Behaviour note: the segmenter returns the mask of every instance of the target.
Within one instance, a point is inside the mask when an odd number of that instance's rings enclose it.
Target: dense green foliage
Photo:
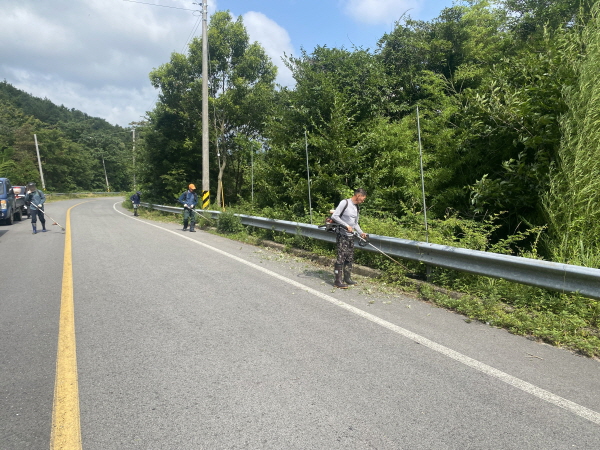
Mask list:
[[[358,186],[370,192],[362,213],[381,220],[423,214],[418,134],[422,144],[427,213],[431,219],[454,217],[484,222],[493,217],[497,224],[491,240],[498,241],[523,232],[548,226],[542,239],[525,238],[542,257],[593,265],[594,258],[576,256],[583,250],[589,255],[600,255],[596,234],[583,241],[566,243],[571,249],[556,250],[557,238],[576,223],[584,231],[589,210],[598,210],[597,197],[584,194],[593,184],[578,188],[569,182],[567,165],[577,163],[589,180],[598,178],[595,153],[588,151],[585,161],[574,153],[592,142],[593,111],[583,112],[598,92],[593,45],[597,16],[593,0],[506,0],[500,3],[483,0],[469,0],[444,9],[436,19],[426,22],[404,17],[392,31],[383,35],[375,50],[318,47],[285,60],[296,81],[294,88],[274,88],[274,67],[257,43],[250,44],[241,17],[234,22],[227,11],[214,14],[209,27],[210,56],[210,96],[211,190],[213,203],[239,204],[242,200],[253,207],[286,210],[296,216],[324,213]],[[153,85],[160,89],[160,98],[145,130],[145,184],[156,200],[169,200],[189,182],[200,183],[201,165],[201,40],[194,40],[187,55],[177,54],[150,75]],[[566,207],[579,194],[587,199],[587,212]],[[584,135],[579,124],[585,114],[589,116]]]
[[[600,16],[595,16],[581,34],[581,39],[572,39],[565,44],[566,63],[575,68],[577,82],[563,87],[568,112],[561,119],[562,138],[555,167],[551,175],[550,188],[546,197],[546,205],[549,227],[548,246],[552,259],[593,267],[600,267],[600,256],[598,238],[600,231],[600,76],[598,69],[600,62]]]
[[[209,33],[209,94],[211,157],[211,186],[216,186],[216,199],[222,199],[221,188],[225,188],[228,197],[235,197],[247,187],[244,178],[247,162],[263,132],[274,94],[275,67],[258,44],[250,42],[241,17],[234,21],[228,12],[217,12],[211,18]],[[146,129],[145,177],[148,191],[159,198],[171,201],[176,191],[193,182],[200,186],[202,129],[201,124],[202,78],[202,39],[194,39],[190,45],[188,55],[173,52],[170,62],[164,64],[149,75],[153,86],[160,89],[159,103],[149,116],[149,123]]]
[[[17,89],[5,81],[0,84],[0,176],[9,177],[14,185],[24,185],[31,181],[41,184],[34,138],[34,133],[37,137],[45,182],[47,190],[58,192],[93,191],[107,191],[106,178],[108,178],[110,190],[115,191],[127,190],[131,187],[132,177],[131,132],[121,127],[111,125],[103,119],[91,117],[79,111],[55,105],[47,99],[39,99]]]

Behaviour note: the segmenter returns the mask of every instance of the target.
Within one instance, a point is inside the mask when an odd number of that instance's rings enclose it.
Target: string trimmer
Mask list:
[[[41,205],[33,205],[47,217],[51,220],[53,221],[52,225],[56,225],[60,226],[62,231],[65,231],[65,228],[57,222],[43,210]]]
[[[355,231],[353,232],[354,236],[358,237],[359,241],[358,245],[361,247],[365,247],[365,246],[369,245],[382,254],[391,260],[395,263],[406,269],[406,267],[402,264],[369,242],[369,237],[370,236],[366,235],[366,238],[362,238],[360,234]]]

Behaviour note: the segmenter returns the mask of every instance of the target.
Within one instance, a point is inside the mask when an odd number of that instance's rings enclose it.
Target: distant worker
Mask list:
[[[31,182],[27,186],[26,203],[28,206],[30,212],[33,234],[37,234],[37,227],[36,229],[38,215],[42,226],[42,232],[46,232],[45,224],[46,222],[44,215],[43,208],[46,198],[45,194],[40,190],[38,190],[35,183]]]
[[[182,204],[184,208],[183,217],[183,231],[187,231],[188,223],[188,219],[190,223],[190,232],[195,232],[194,228],[195,226],[195,212],[193,211],[198,201],[198,197],[195,191],[196,188],[194,184],[189,184],[188,189],[179,196],[178,202]]]
[[[365,239],[367,235],[362,231],[358,223],[359,217],[359,206],[366,198],[367,194],[364,189],[356,189],[353,196],[340,202],[331,217],[339,226],[336,233],[337,257],[334,267],[334,273],[335,277],[334,286],[343,289],[347,289],[349,285],[358,284],[351,279],[353,267],[354,249],[354,232],[358,233],[361,238]]]
[[[142,192],[138,191],[137,192],[133,194],[130,198],[131,201],[134,209],[134,216],[138,216],[138,208],[140,204],[141,200],[141,193]]]

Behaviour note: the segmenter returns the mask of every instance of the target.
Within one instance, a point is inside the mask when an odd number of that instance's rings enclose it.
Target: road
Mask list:
[[[0,228],[0,450],[61,448],[94,450],[127,449],[461,449],[600,449],[600,363],[475,322],[468,324],[464,317],[376,286],[366,279],[350,290],[333,290],[329,271],[273,250],[251,246],[205,232],[185,233],[178,226],[144,220],[121,208],[117,198],[68,200],[48,204],[47,211],[67,229],[49,225],[49,232],[32,235],[28,220]],[[73,309],[73,322],[69,322],[69,304]]]

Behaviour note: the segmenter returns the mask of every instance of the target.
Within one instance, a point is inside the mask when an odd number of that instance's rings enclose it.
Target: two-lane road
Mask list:
[[[76,342],[76,390],[65,390],[77,396],[76,421],[81,428],[63,448],[92,450],[131,449],[591,449],[600,448],[600,363],[479,324],[466,324],[461,316],[403,297],[388,298],[359,286],[346,291],[335,290],[322,280],[317,267],[290,257],[202,232],[184,233],[176,225],[141,221],[110,198],[84,202],[72,200],[49,204],[48,211],[65,226],[67,209],[71,207],[68,233],[55,226],[47,233],[32,236],[28,222],[0,228],[0,327],[0,450],[59,448],[52,430],[52,416],[66,399],[54,399],[60,310],[65,304],[64,263],[71,260],[74,331],[65,338]],[[65,258],[65,240],[70,237],[71,255]]]

